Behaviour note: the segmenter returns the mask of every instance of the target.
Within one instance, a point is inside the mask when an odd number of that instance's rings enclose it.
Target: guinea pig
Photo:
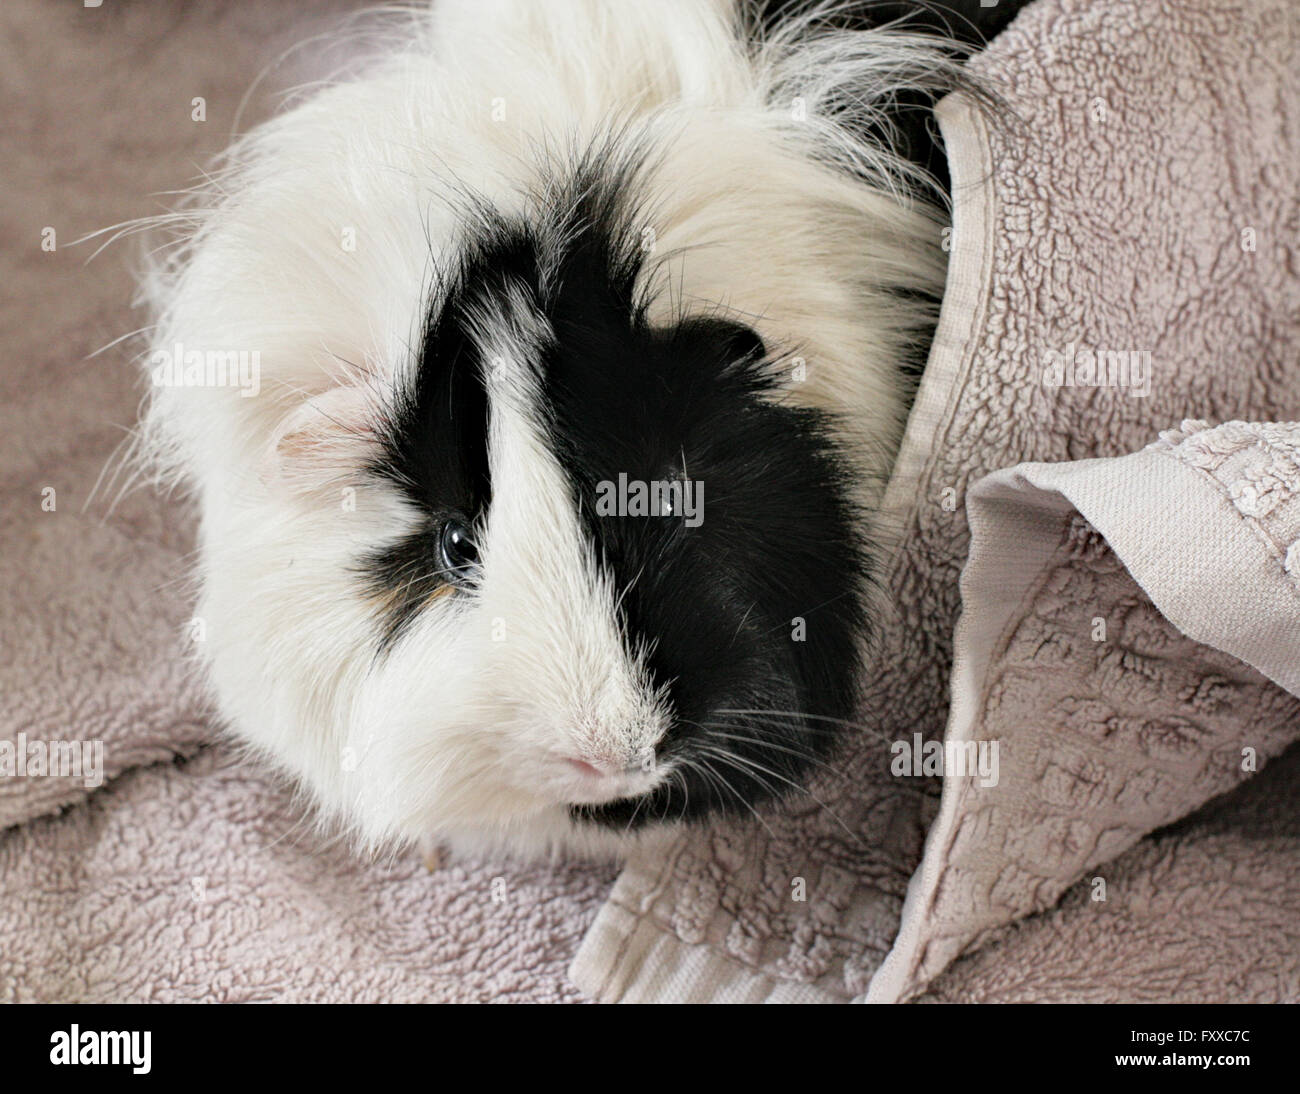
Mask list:
[[[437,841],[535,854],[610,854],[711,816],[749,813],[765,800],[799,792],[855,721],[875,614],[871,584],[875,518],[945,278],[941,200],[917,154],[898,149],[900,95],[932,96],[960,77],[950,42],[898,28],[860,28],[834,10],[718,0],[610,4],[589,0],[443,0],[392,16],[368,60],[247,133],[167,223],[176,233],[142,278],[152,317],[143,448],[159,482],[182,488],[200,515],[195,577],[202,658],[220,714],[236,738],[295,778],[319,810],[370,847]]]

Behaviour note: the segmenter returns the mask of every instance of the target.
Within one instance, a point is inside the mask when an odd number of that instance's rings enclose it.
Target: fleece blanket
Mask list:
[[[1040,0],[977,63],[1022,121],[1001,123],[952,100],[942,110],[957,186],[950,279],[939,335],[888,498],[894,616],[886,620],[859,741],[810,797],[681,842],[666,859],[612,868],[457,861],[430,875],[413,855],[373,864],[314,832],[290,789],[224,750],[186,663],[191,634],[182,574],[194,530],[180,504],[101,471],[135,417],[138,383],[121,346],[88,356],[133,328],[123,251],[71,245],[81,233],[159,210],[145,195],[186,184],[227,140],[244,95],[263,67],[354,4],[171,5],[158,0],[89,8],[14,0],[0,14],[3,198],[0,208],[0,510],[0,764],[22,756],[23,772],[0,776],[0,998],[7,1001],[793,999],[907,998],[944,1000],[1300,998],[1300,750],[1268,762],[1296,734],[1294,577],[1297,383],[1295,22],[1285,3],[1190,0],[1175,5]],[[942,736],[952,675],[951,740],[1000,744],[997,785],[957,776],[895,775],[896,744]],[[1121,385],[1089,386],[1087,356],[1127,351]],[[276,83],[317,76],[288,59]],[[54,753],[81,770],[48,774]]]
[[[1273,0],[1039,0],[971,64],[1010,108],[990,116],[953,97],[939,106],[954,185],[950,269],[939,329],[884,507],[897,536],[883,570],[897,609],[884,625],[859,735],[811,800],[750,823],[687,836],[667,857],[629,863],[583,945],[572,974],[601,1000],[905,1000],[923,992],[958,955],[997,945],[934,986],[933,999],[1300,999],[1300,917],[1294,902],[1299,796],[1279,777],[1138,848],[1137,841],[1247,780],[1300,734],[1300,302],[1297,11]],[[1020,917],[1050,909],[1069,891],[1057,913],[1010,928]],[[937,810],[926,775],[945,775]]]

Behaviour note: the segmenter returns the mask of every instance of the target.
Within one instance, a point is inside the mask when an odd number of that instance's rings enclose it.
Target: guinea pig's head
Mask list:
[[[841,724],[853,716],[865,628],[863,530],[834,416],[798,403],[755,327],[724,309],[655,308],[649,296],[645,248],[615,189],[580,176],[568,191],[523,217],[477,207],[454,254],[436,278],[405,364],[388,377],[362,373],[296,408],[274,434],[275,480],[304,515],[293,554],[329,560],[330,571],[277,570],[303,592],[278,610],[289,630],[270,623],[261,641],[298,660],[297,683],[282,691],[306,709],[313,680],[337,693],[298,734],[321,735],[349,762],[294,765],[373,830],[405,836],[485,830],[515,842],[607,844],[609,838],[718,814],[748,813],[766,799],[796,791],[828,753]],[[340,686],[329,655],[329,627],[361,634]],[[340,515],[334,486],[351,482],[354,507]],[[282,740],[273,753],[302,749],[299,741]]]

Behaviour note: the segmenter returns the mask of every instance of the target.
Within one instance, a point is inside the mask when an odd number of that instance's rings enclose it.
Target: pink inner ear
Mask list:
[[[370,456],[376,443],[372,399],[366,389],[353,385],[344,385],[309,398],[286,414],[271,437],[261,479],[269,486],[297,492],[317,490],[353,477]]]

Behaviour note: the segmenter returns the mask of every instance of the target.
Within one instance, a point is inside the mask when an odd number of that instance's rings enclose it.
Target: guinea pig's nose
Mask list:
[[[574,756],[568,756],[564,759],[570,767],[585,777],[594,778],[608,778],[618,776],[632,776],[642,773],[643,769],[641,765],[635,762],[624,765],[615,760],[599,758],[594,762]]]

